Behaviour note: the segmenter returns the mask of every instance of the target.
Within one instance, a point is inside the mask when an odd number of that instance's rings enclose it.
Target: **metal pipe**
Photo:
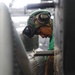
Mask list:
[[[51,51],[35,51],[37,52],[33,55],[36,56],[53,56],[54,54],[54,50],[49,50]]]
[[[54,2],[50,3],[41,3],[29,4],[27,5],[27,9],[34,9],[41,8],[39,9],[50,8],[54,8],[55,6]]]

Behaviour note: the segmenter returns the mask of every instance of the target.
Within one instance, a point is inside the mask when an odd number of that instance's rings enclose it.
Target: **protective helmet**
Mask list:
[[[42,26],[45,25],[47,24],[45,23],[49,23],[51,15],[49,11],[37,11],[33,13],[32,13],[29,18],[27,22],[27,25],[23,31],[23,34],[27,35],[29,38],[33,37],[36,33],[37,35],[37,29]],[[36,26],[35,21],[38,21],[38,24]]]

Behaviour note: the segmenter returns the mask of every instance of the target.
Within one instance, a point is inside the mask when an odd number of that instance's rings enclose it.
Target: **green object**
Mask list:
[[[49,46],[48,50],[54,50],[54,34],[52,32],[52,35],[49,41]],[[53,19],[52,21],[52,28],[53,26]]]
[[[48,50],[54,50],[54,35],[52,33],[52,36],[49,41],[49,46]]]
[[[48,50],[54,50],[54,34],[52,34],[52,36],[49,41],[49,46]],[[45,61],[47,61],[48,60],[48,56],[45,56]]]

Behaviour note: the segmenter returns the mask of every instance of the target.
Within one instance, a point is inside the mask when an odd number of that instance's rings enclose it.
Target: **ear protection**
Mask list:
[[[29,25],[28,26],[27,25],[23,31],[23,34],[27,35],[29,38],[33,37],[35,33],[35,28],[33,26]]]
[[[50,16],[50,13],[41,12],[38,16],[37,19],[35,15],[32,17],[30,17],[28,21],[29,25],[25,27],[24,31],[23,29],[23,34],[27,35],[30,39],[31,38],[36,34],[38,34],[37,29],[39,28],[36,28],[35,21],[35,20],[39,20],[38,21],[40,25],[40,26],[45,24],[49,22],[51,14]]]

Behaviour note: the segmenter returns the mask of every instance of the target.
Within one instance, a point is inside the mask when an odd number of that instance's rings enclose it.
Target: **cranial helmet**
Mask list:
[[[37,31],[38,27],[46,25],[46,23],[49,23],[51,15],[49,11],[37,11],[33,13],[32,13],[29,18],[27,24],[27,25],[23,31],[23,34],[27,35],[29,38],[33,37],[36,33],[37,35]],[[39,25],[38,26],[35,24],[35,20],[38,21]]]

